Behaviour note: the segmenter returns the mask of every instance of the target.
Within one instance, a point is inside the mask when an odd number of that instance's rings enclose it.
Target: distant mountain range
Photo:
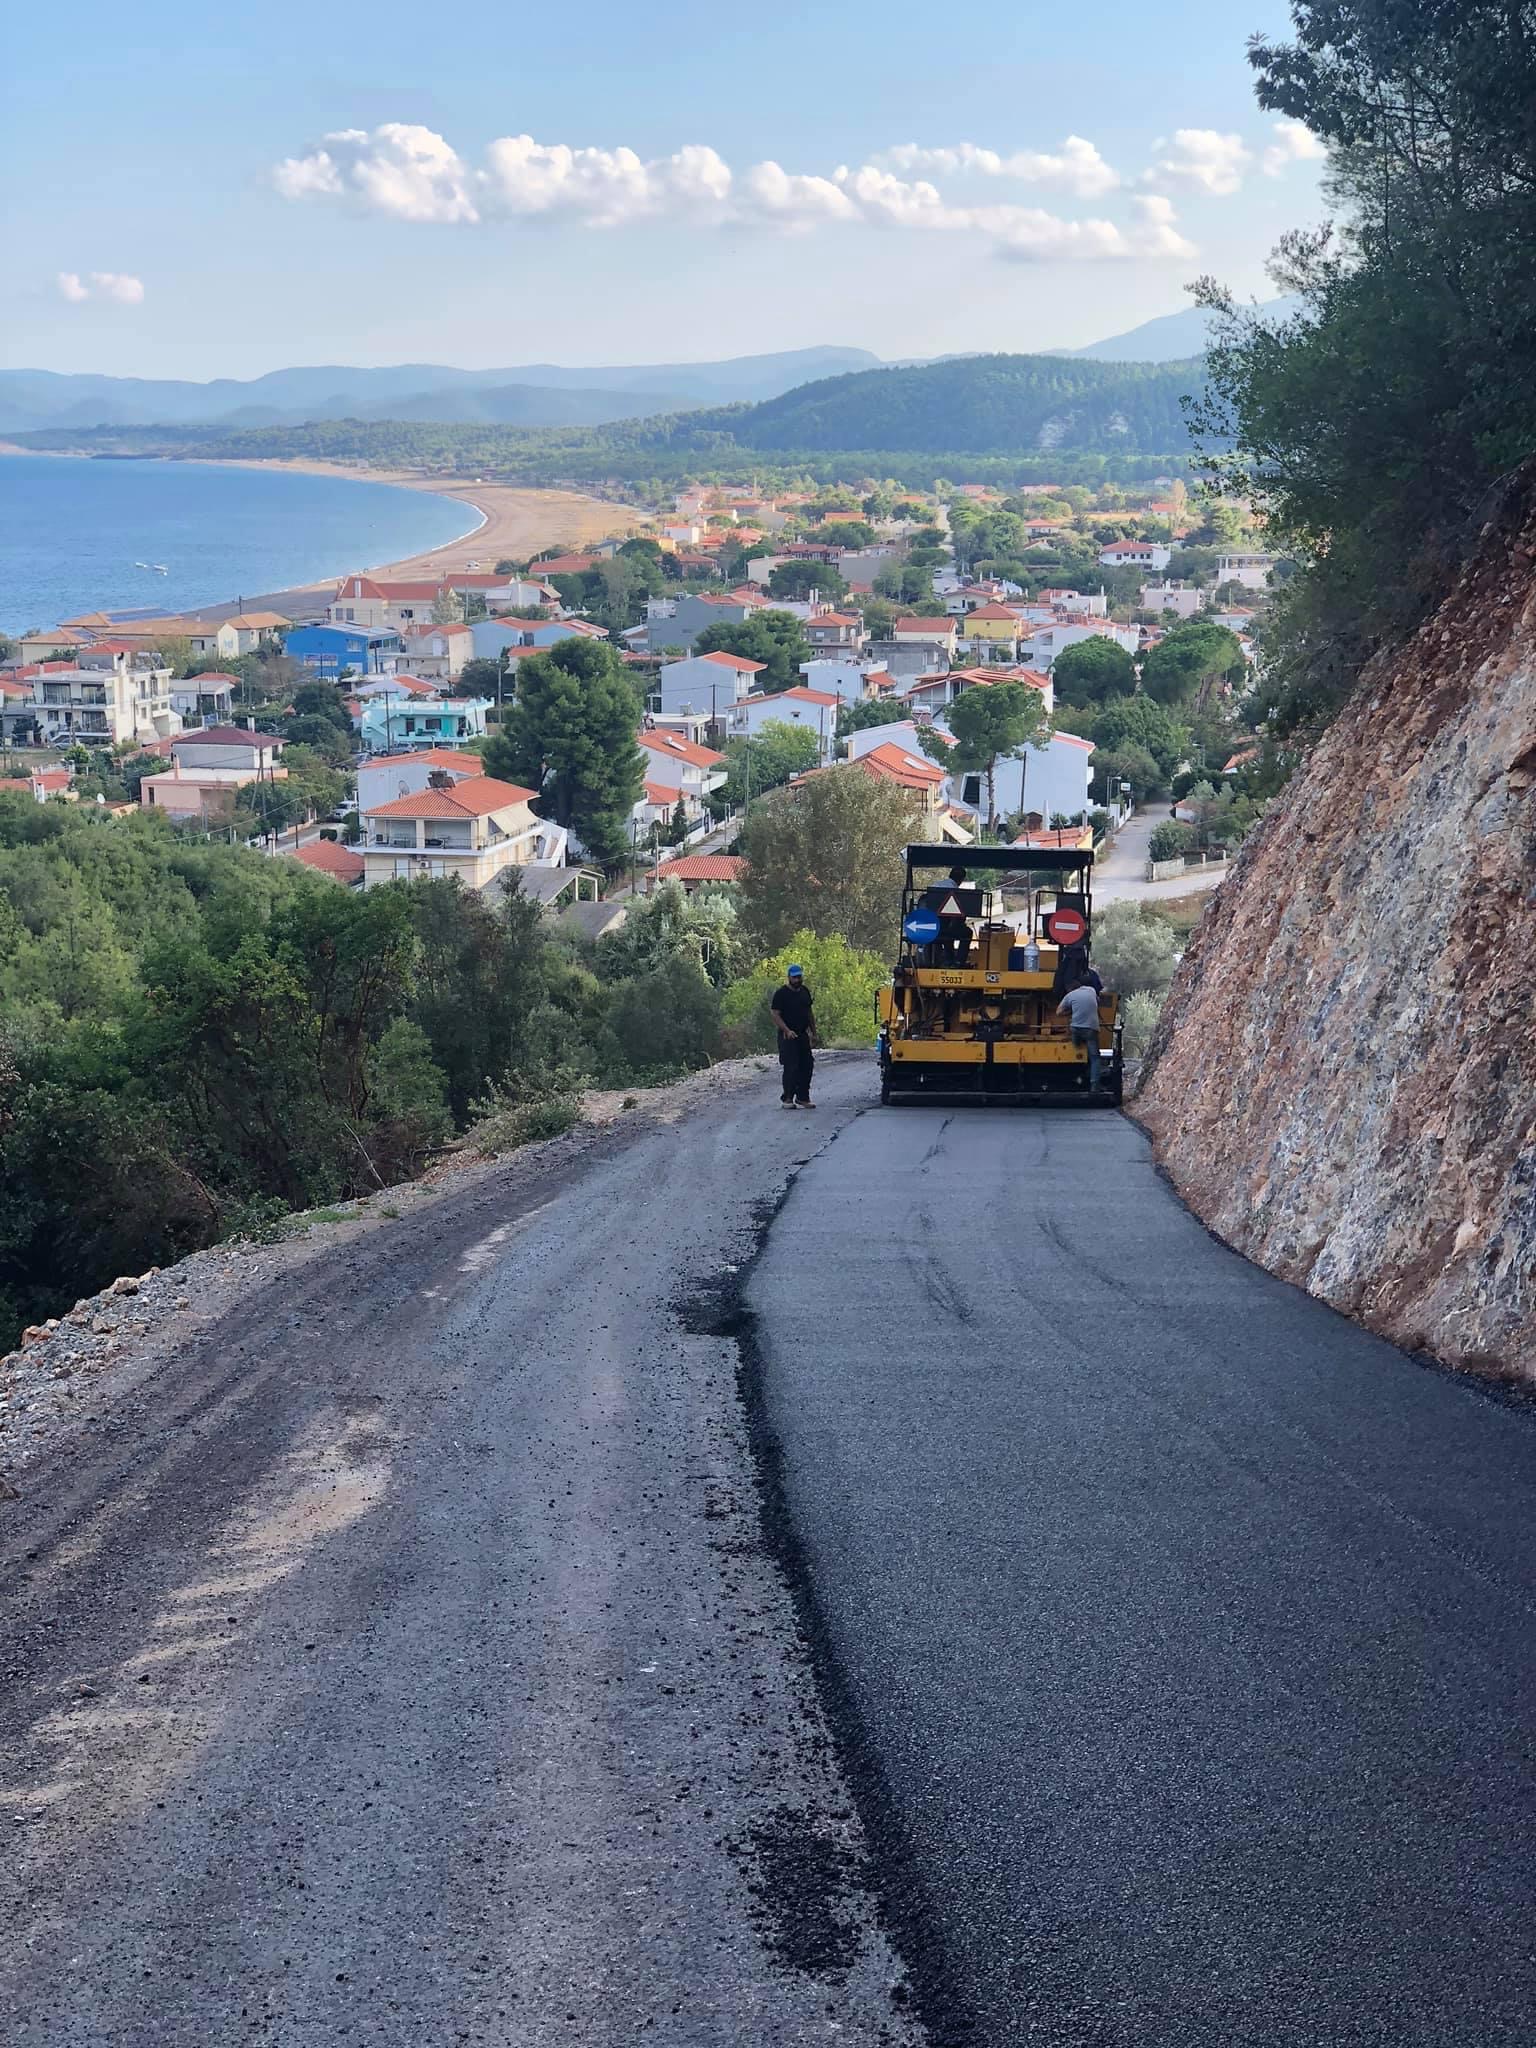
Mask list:
[[[31,370],[0,371],[0,433],[107,426],[215,426],[227,429],[295,425],[324,419],[407,420],[539,426],[592,426],[623,418],[769,399],[809,380],[879,365],[880,358],[861,348],[815,347],[713,362],[584,368],[544,364],[481,371],[422,364],[378,368],[302,367],[275,371],[251,380],[152,380]]]
[[[882,370],[894,374],[1004,358],[960,355],[886,363],[866,349],[823,346],[709,362],[571,368],[547,363],[480,371],[424,363],[375,368],[331,366],[285,368],[250,380],[152,380],[25,369],[0,372],[0,435],[45,430],[154,426],[207,427],[228,430],[298,426],[326,420],[399,421],[534,428],[597,427],[622,420],[703,410],[724,405],[770,403],[846,374]],[[1189,361],[1205,350],[1210,316],[1191,307],[1078,349],[1053,351],[1054,359],[1146,364]],[[1283,315],[1295,302],[1276,299],[1268,309]],[[867,441],[848,445],[899,447],[899,442]]]
[[[1131,363],[1161,363],[1187,359],[1202,355],[1208,343],[1212,316],[1200,308],[1192,307],[1180,312],[1152,319],[1125,332],[1076,349],[1059,352],[1072,358]],[[1276,320],[1290,316],[1299,303],[1294,297],[1282,297],[1266,303],[1260,309]]]

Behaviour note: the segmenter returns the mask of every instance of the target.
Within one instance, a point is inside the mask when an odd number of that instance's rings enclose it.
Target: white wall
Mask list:
[[[664,717],[687,712],[724,718],[748,691],[755,676],[709,661],[701,656],[688,658],[664,664],[657,675],[652,695]]]
[[[867,668],[852,659],[815,659],[799,665],[805,685],[812,689],[837,695],[844,703],[853,703],[863,698],[866,693],[865,681]]]
[[[1047,823],[1053,813],[1072,815],[1090,807],[1088,795],[1090,750],[1072,736],[1054,734],[1047,749],[1027,748],[1021,758],[998,761],[995,776],[995,792],[998,815],[1009,815],[1026,810],[1040,813]],[[945,790],[951,802],[964,804],[963,791],[967,777],[957,775],[949,779]],[[985,809],[986,793],[984,776],[980,786],[981,809]]]

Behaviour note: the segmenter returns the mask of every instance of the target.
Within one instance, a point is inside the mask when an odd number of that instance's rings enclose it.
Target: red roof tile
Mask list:
[[[362,880],[365,870],[365,863],[362,855],[332,840],[320,839],[295,850],[293,857],[308,867],[332,875],[338,880],[349,884]]]
[[[656,755],[680,760],[691,766],[707,767],[724,766],[725,756],[670,731],[646,730],[637,735],[638,744]]]
[[[680,857],[662,864],[650,872],[653,878],[664,880],[731,883],[738,881],[747,864],[743,857],[723,854],[700,854]]]
[[[367,815],[374,817],[413,818],[457,818],[487,815],[531,800],[537,792],[481,775],[465,779],[450,790],[426,789],[371,808]]]
[[[695,658],[738,672],[753,674],[762,672],[767,665],[749,660],[724,651],[717,650]]]

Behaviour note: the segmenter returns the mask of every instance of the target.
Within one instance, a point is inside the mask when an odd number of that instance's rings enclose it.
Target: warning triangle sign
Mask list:
[[[939,916],[964,916],[965,913],[953,892],[939,908]]]

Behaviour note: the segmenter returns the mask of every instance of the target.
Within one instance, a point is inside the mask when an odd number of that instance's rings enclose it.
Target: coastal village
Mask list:
[[[1275,566],[1228,506],[1192,504],[1182,483],[1165,478],[1141,494],[959,486],[947,499],[869,484],[760,497],[702,484],[578,552],[552,547],[525,562],[342,578],[332,589],[202,616],[92,610],[18,636],[0,669],[0,786],[46,801],[159,811],[181,831],[252,841],[356,889],[428,875],[486,891],[515,868],[526,891],[594,937],[623,919],[623,898],[672,880],[689,892],[738,880],[737,831],[752,800],[829,773],[875,777],[909,801],[913,836],[963,848],[981,838],[1054,846],[1100,843],[1174,771],[1185,771],[1170,829],[1193,839],[1201,805],[1258,758],[1231,719]],[[518,701],[523,665],[577,641],[602,647],[634,685],[636,753],[622,843],[586,844],[577,825],[550,817],[545,790],[489,772],[486,755]],[[1148,659],[1206,629],[1197,708],[1219,727],[1216,745],[1161,765],[1102,726],[1105,705],[1138,703]],[[1012,684],[1030,704],[1016,741],[982,760],[954,712],[969,694]]]

